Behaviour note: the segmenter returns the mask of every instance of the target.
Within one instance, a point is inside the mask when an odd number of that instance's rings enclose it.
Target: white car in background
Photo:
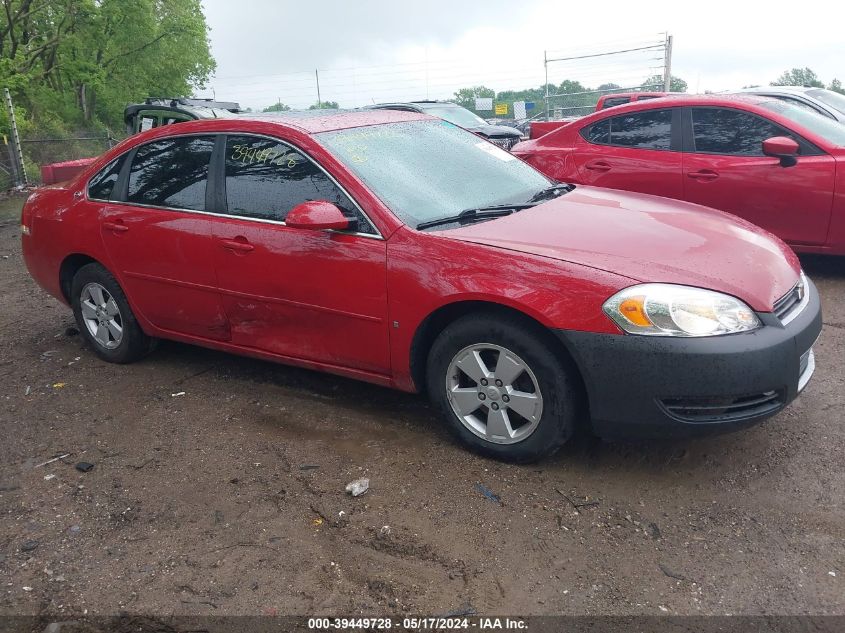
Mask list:
[[[845,95],[822,88],[794,86],[759,86],[761,87],[746,88],[736,92],[772,97],[811,109],[829,118],[845,123]]]

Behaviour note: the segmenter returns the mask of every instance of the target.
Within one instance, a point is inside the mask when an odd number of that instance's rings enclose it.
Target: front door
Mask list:
[[[229,135],[225,150],[225,216],[213,219],[214,253],[218,284],[232,330],[232,343],[288,357],[381,374],[389,374],[386,279],[386,243],[357,206],[319,166],[288,144],[267,137]],[[288,210],[306,200],[327,200],[339,206],[353,223],[349,231],[313,231],[288,227],[283,223]]]
[[[758,115],[730,108],[701,107],[689,109],[688,147],[684,157],[684,200],[729,212],[764,228],[792,245],[820,245],[826,242],[832,209],[836,160],[798,135]],[[762,141],[775,136],[788,136],[800,144],[796,166],[782,167],[778,158],[765,156],[762,151]]]

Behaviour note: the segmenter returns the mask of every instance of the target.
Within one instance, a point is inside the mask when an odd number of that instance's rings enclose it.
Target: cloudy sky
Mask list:
[[[482,84],[497,91],[542,85],[544,78],[543,51],[557,58],[642,47],[661,42],[666,31],[674,36],[672,71],[688,82],[690,91],[721,90],[768,83],[788,68],[809,66],[827,83],[836,76],[845,83],[845,37],[841,32],[845,10],[841,2],[753,2],[711,0],[707,3],[608,1],[575,3],[550,0],[425,0],[417,3],[392,0],[203,0],[218,69],[207,90],[196,94],[240,101],[242,107],[262,108],[279,100],[294,107],[306,107],[317,100],[315,69],[319,70],[321,98],[349,107],[384,101],[450,97],[458,88]],[[647,50],[625,54],[549,64],[549,80],[556,84],[569,77],[591,87],[610,82],[629,87],[662,70],[662,51]]]

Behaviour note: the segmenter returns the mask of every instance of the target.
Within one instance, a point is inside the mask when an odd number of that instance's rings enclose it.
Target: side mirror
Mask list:
[[[772,137],[763,141],[762,146],[763,153],[768,156],[779,158],[781,166],[786,167],[790,167],[797,164],[797,157],[799,150],[799,146],[797,142],[792,139],[787,137],[780,136],[778,137]]]
[[[324,200],[303,202],[290,210],[285,218],[285,224],[289,227],[312,230],[322,230],[329,229],[341,230],[349,228],[349,221],[337,206]]]

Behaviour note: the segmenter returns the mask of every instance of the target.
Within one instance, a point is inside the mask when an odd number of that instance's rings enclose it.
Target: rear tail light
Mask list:
[[[21,233],[24,235],[31,235],[32,227],[32,222],[34,215],[34,205],[32,202],[32,195],[24,204],[21,211]]]

